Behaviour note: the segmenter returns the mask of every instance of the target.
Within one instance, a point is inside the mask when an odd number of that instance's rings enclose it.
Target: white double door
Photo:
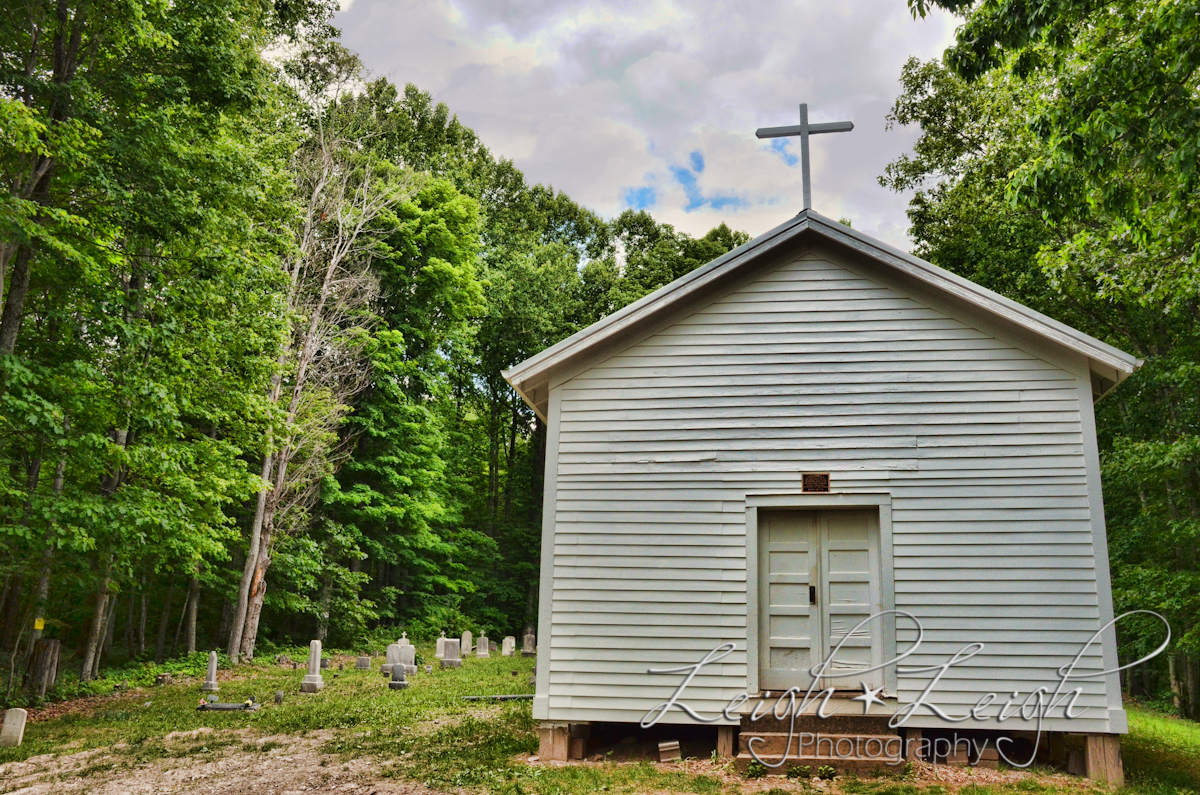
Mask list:
[[[882,661],[881,620],[877,618],[854,630],[868,616],[880,612],[879,529],[877,509],[760,511],[758,548],[759,660],[760,689],[778,691],[794,686],[806,689],[812,681],[809,671],[835,649],[839,649],[818,683],[817,688],[860,689],[862,681],[875,688],[883,684],[883,671],[862,672]]]

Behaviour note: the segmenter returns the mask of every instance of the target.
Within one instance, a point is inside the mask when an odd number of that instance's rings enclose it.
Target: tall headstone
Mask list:
[[[515,636],[507,636],[503,639],[501,655],[504,656],[511,656],[514,654],[516,647],[516,640]]]
[[[310,643],[310,650],[307,673],[301,684],[301,693],[317,693],[323,689],[323,680],[320,673],[321,667],[321,641],[313,639]]]
[[[22,744],[27,715],[27,711],[19,708],[12,708],[5,711],[2,726],[0,726],[0,747],[14,747]]]
[[[464,657],[471,654],[473,647],[473,634],[468,630],[463,632],[460,641],[460,648],[461,652]]]
[[[388,684],[389,688],[394,690],[405,689],[408,685],[406,678],[405,666],[397,664],[393,666],[391,678]]]
[[[530,631],[525,634],[523,638],[522,655],[523,657],[534,656],[536,655],[536,636]]]
[[[437,641],[435,652],[435,657],[438,659],[443,659],[445,655],[445,645],[447,640],[443,631]]]
[[[411,645],[407,645],[398,647],[398,661],[397,665],[404,667],[406,674],[414,674],[418,671],[415,662],[415,647]]]
[[[216,679],[218,664],[218,656],[216,651],[211,651],[209,656],[206,679],[202,687],[202,692],[215,692],[220,689]]]
[[[490,648],[488,639],[485,635],[481,635],[478,640],[478,644],[476,654],[477,657],[485,658],[490,657]]]
[[[401,645],[396,644],[390,644],[386,650],[385,663],[381,667],[381,672],[386,676],[390,676],[392,669],[399,661]]]
[[[459,639],[446,639],[443,647],[444,655],[441,661],[441,668],[457,668],[461,667],[462,661],[460,656]]]

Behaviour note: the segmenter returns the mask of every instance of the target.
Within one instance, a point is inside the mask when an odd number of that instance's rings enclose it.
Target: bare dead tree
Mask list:
[[[264,599],[273,538],[302,528],[319,494],[321,480],[340,465],[350,450],[337,434],[352,399],[369,384],[370,369],[365,354],[372,324],[368,310],[378,293],[378,283],[370,267],[380,236],[392,230],[379,223],[381,216],[413,194],[418,179],[411,171],[373,157],[365,145],[373,130],[344,98],[358,81],[361,68],[356,58],[338,45],[326,44],[321,51],[305,50],[288,74],[310,122],[311,134],[295,154],[292,164],[298,202],[303,209],[294,232],[295,249],[282,263],[289,280],[287,309],[292,320],[292,333],[281,351],[269,398],[281,413],[277,430],[267,441],[261,472],[265,487],[259,492],[228,647],[231,659],[252,658]]]

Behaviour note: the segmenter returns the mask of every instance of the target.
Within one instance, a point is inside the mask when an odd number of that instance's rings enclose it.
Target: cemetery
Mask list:
[[[378,793],[412,793],[412,782],[423,782],[421,792],[584,793],[597,791],[683,793],[828,792],[944,795],[952,791],[1000,793],[1088,793],[1087,779],[1041,768],[1037,772],[916,762],[849,773],[812,770],[809,777],[797,775],[798,767],[775,775],[740,768],[711,726],[660,725],[647,730],[619,723],[598,723],[584,736],[572,736],[562,762],[544,760],[540,726],[533,718],[530,682],[538,658],[519,654],[459,655],[457,667],[425,666],[424,660],[436,659],[434,639],[412,646],[406,637],[389,649],[291,649],[285,654],[230,671],[227,659],[213,672],[208,654],[187,671],[175,670],[171,684],[156,686],[154,670],[124,684],[109,683],[111,694],[37,708],[8,710],[0,733],[0,792],[59,792],[200,791],[219,782],[222,792],[251,794],[282,789],[336,791],[368,786]],[[1200,739],[1181,722],[1134,708],[1124,753],[1127,771],[1135,776],[1170,765],[1186,770],[1200,759]],[[290,659],[307,653],[313,664],[293,667]],[[386,659],[396,659],[387,676],[379,676]],[[454,659],[456,647],[449,645],[444,659]],[[501,649],[515,647],[515,638],[507,638]]]

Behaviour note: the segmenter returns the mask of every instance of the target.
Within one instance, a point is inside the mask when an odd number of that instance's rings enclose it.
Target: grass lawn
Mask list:
[[[37,782],[74,782],[72,791],[118,791],[123,778],[169,767],[184,772],[208,764],[228,764],[239,755],[289,760],[281,766],[298,766],[303,759],[287,743],[305,739],[314,770],[348,769],[355,762],[381,785],[413,781],[438,792],[455,791],[534,794],[612,792],[647,793],[847,793],[851,795],[1027,795],[1093,792],[1091,782],[1046,771],[1006,774],[923,765],[904,774],[859,779],[847,777],[828,782],[771,777],[745,780],[719,760],[695,759],[673,764],[601,761],[561,766],[528,762],[537,751],[537,733],[529,701],[482,702],[462,700],[465,695],[529,693],[533,659],[496,656],[486,659],[467,658],[460,670],[419,671],[406,691],[389,691],[374,659],[372,671],[353,671],[353,657],[335,657],[321,694],[301,695],[298,688],[305,671],[261,663],[242,667],[220,685],[220,700],[237,703],[254,696],[264,707],[252,713],[198,712],[200,680],[191,678],[174,685],[140,687],[126,693],[54,707],[53,716],[28,724],[23,747],[0,749],[0,765],[29,760],[31,764],[0,767],[0,792],[8,792]],[[1130,707],[1130,734],[1122,744],[1129,795],[1171,795],[1200,792],[1200,725]],[[276,690],[285,691],[284,703],[276,705],[272,699]],[[56,761],[69,758],[84,761],[56,768]],[[296,649],[292,659],[305,660],[305,649]],[[432,658],[431,648],[420,648],[426,658]]]

